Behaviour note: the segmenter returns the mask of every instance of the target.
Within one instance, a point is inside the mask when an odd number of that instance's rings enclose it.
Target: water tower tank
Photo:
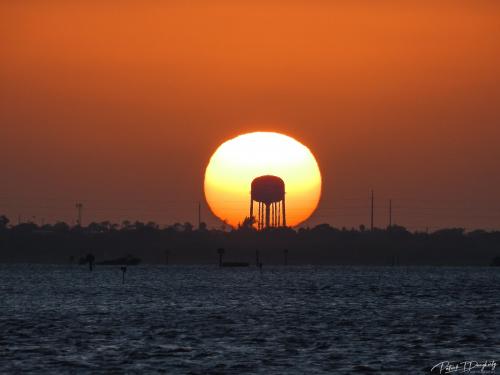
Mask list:
[[[273,227],[286,226],[285,203],[285,184],[283,180],[276,176],[266,175],[255,178],[252,182],[251,187],[250,217],[254,217],[253,212],[253,205],[254,201],[258,203],[258,217],[256,220],[259,229],[266,227]]]

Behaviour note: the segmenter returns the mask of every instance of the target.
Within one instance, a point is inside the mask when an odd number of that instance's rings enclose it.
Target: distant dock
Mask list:
[[[249,267],[249,263],[247,262],[223,262],[222,265],[222,267]]]

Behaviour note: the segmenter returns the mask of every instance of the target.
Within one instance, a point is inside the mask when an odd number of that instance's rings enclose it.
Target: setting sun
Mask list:
[[[215,215],[229,224],[235,226],[249,216],[250,194],[251,184],[254,179],[260,176],[269,175],[280,177],[285,183],[287,214],[287,226],[296,226],[305,220],[313,213],[317,206],[321,195],[321,174],[315,158],[308,148],[291,137],[282,134],[271,132],[257,132],[241,135],[225,142],[214,152],[206,169],[204,187],[207,202]]]

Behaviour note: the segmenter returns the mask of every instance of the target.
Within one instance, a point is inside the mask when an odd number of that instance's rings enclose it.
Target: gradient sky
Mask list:
[[[161,224],[196,220],[198,200],[203,200],[203,172],[212,152],[225,140],[248,131],[265,130],[283,132],[306,144],[316,156],[323,174],[323,194],[319,209],[308,224],[323,222],[349,227],[368,223],[369,189],[376,189],[376,226],[387,225],[387,199],[393,198],[395,222],[416,229],[450,226],[500,228],[500,2],[495,0],[453,1],[289,1],[286,6],[280,1],[40,1],[5,1],[0,3],[0,210],[14,220],[36,217],[36,221],[75,220],[75,201],[84,202],[84,220],[154,220]],[[219,225],[203,204],[204,219],[212,226]]]

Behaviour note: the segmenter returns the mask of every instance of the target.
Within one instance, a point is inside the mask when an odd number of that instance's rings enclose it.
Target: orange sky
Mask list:
[[[221,142],[245,131],[268,130],[286,133],[306,144],[315,153],[323,174],[323,197],[316,215],[311,218],[310,224],[327,221],[336,226],[355,226],[368,222],[369,188],[376,189],[376,225],[386,226],[386,199],[394,198],[396,222],[414,229],[454,226],[500,228],[500,3],[494,0],[456,1],[289,1],[286,6],[280,1],[170,1],[46,1],[0,2],[0,210],[15,219],[36,216],[36,221],[74,220],[77,199],[85,203],[84,220],[154,220],[162,224],[196,219],[196,203],[202,198],[203,172],[211,154]],[[218,225],[204,209],[206,221]]]

